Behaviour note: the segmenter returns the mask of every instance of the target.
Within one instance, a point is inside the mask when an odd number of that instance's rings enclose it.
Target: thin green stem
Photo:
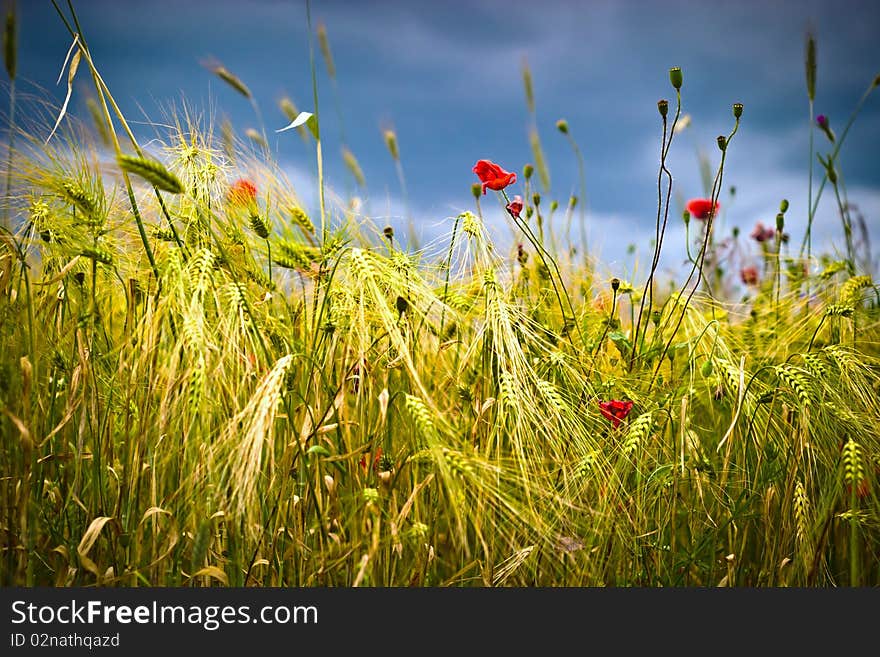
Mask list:
[[[455,222],[450,243],[448,255],[445,265],[445,277],[443,297],[443,305],[441,311],[441,315],[439,331],[439,338],[438,342],[442,344],[444,333],[444,326],[445,312],[448,301],[448,290],[451,266],[455,241],[457,236],[457,232],[461,216],[457,216]]]
[[[319,190],[319,200],[321,224],[321,238],[322,250],[326,245],[328,228],[326,215],[322,150],[320,134],[320,120],[318,87],[314,51],[314,37],[312,27],[310,7],[310,0],[306,0],[306,8],[310,64],[314,110],[313,120],[315,125],[316,153]]]
[[[668,218],[673,180],[671,173],[666,166],[666,161],[674,136],[676,127],[681,114],[681,97],[680,90],[676,89],[676,112],[671,126],[667,129],[667,117],[662,115],[663,129],[661,144],[661,160],[657,182],[658,202],[655,233],[655,246],[651,269],[647,278],[642,296],[633,335],[633,346],[628,370],[632,371],[636,358],[639,333],[642,325],[645,306],[645,299],[649,298],[648,309],[649,317],[653,307],[653,282],[660,256]],[[664,173],[667,177],[667,185],[665,202],[662,193],[662,181]]]

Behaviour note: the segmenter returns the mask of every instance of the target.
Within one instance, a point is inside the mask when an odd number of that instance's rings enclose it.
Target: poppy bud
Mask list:
[[[567,120],[561,119],[556,122],[556,127],[560,133],[564,134],[568,134],[569,130]]]
[[[686,227],[689,223],[690,219],[690,212],[686,209],[683,214],[683,220]]]
[[[551,211],[551,212],[555,212],[558,208],[559,205],[557,200],[554,199],[551,203],[550,207]]]
[[[656,310],[651,312],[651,320],[654,325],[657,326],[659,325],[661,318],[661,312]]]
[[[611,285],[612,290],[616,292],[619,289],[620,285],[620,281],[619,279],[615,277],[616,278],[612,278],[610,283]]]
[[[665,118],[668,113],[668,109],[669,105],[667,100],[661,98],[657,104],[660,115]]]
[[[780,204],[780,211],[781,213],[785,213],[788,209],[789,207],[789,203],[787,199],[783,199]]]
[[[727,140],[725,136],[721,135],[719,135],[717,139],[718,146],[719,148],[722,152],[726,150]]]
[[[389,241],[393,240],[394,234],[394,228],[389,225],[390,226],[386,226],[383,230],[383,234]],[[479,185],[476,186],[479,187]]]
[[[533,195],[532,199],[533,203],[536,207],[540,205],[541,197],[539,193],[535,192]]]
[[[481,196],[481,184],[479,183],[475,183],[471,186],[472,194],[476,200]]]
[[[534,212],[534,208],[530,206],[527,206],[525,210],[527,219],[529,219],[533,216]]]
[[[532,176],[534,172],[534,167],[530,164],[526,164],[523,169],[523,174],[526,180],[529,180]]]
[[[701,373],[704,377],[708,377],[712,374],[713,370],[713,363],[711,359],[707,359],[704,363],[701,368]]]
[[[669,70],[670,81],[672,85],[676,90],[680,89],[682,85],[683,79],[682,71],[680,67],[674,67]]]
[[[736,119],[738,119],[742,116],[743,108],[743,104],[739,103],[735,103],[733,106],[733,114]]]
[[[732,235],[734,239],[738,238],[739,234],[739,228],[735,226],[732,230]]]
[[[569,202],[569,208],[573,210],[576,206],[578,202],[578,197],[574,195],[570,197]]]
[[[784,226],[784,214],[781,212],[776,215],[776,222],[777,234],[781,236]]]

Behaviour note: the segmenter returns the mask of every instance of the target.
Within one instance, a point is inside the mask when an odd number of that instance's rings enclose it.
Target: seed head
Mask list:
[[[806,38],[805,54],[806,82],[808,97],[811,102],[815,100],[816,77],[817,73],[816,40],[815,36],[812,32],[808,32]]]
[[[733,114],[736,119],[738,119],[742,116],[743,108],[743,104],[739,103],[735,103],[733,106]]]
[[[384,131],[383,136],[387,147],[392,157],[395,161],[399,160],[399,152],[396,134],[392,129],[388,129]]]
[[[682,71],[680,67],[674,67],[669,70],[670,81],[672,85],[676,90],[680,90],[683,82],[683,78]]]
[[[664,99],[660,99],[657,104],[660,115],[665,118],[667,116],[668,112],[669,105],[668,100]]]
[[[531,164],[526,164],[523,169],[523,175],[526,180],[530,180],[534,172],[534,166]]]

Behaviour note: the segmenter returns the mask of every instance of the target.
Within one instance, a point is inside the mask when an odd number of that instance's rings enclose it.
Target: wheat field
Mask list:
[[[10,88],[0,243],[0,517],[2,583],[8,586],[869,586],[880,585],[880,295],[844,204],[840,204],[844,258],[802,248],[784,232],[788,202],[782,199],[776,225],[754,236],[763,252],[760,272],[721,266],[722,240],[711,230],[724,188],[725,159],[748,156],[737,151],[737,131],[749,110],[733,104],[729,132],[715,150],[712,194],[687,210],[690,276],[667,281],[656,268],[668,222],[681,220],[666,162],[687,88],[681,69],[670,70],[670,99],[659,103],[655,258],[639,281],[611,278],[570,240],[584,220],[576,199],[541,199],[532,183],[543,174],[538,142],[533,163],[517,169],[522,195],[478,159],[471,209],[449,218],[442,238],[416,248],[324,183],[319,113],[302,114],[286,99],[279,109],[313,149],[318,174],[317,207],[310,210],[267,146],[265,128],[240,135],[188,107],[157,125],[148,150],[136,137],[105,83],[71,6],[61,9],[74,40],[65,74],[91,84],[90,115],[76,116],[40,99],[15,96],[15,16],[7,21],[6,65]],[[845,132],[810,193],[840,197],[837,154]],[[220,65],[211,72],[250,101],[246,83]],[[491,202],[507,208],[507,226],[492,225],[482,214]],[[326,65],[333,66],[326,31],[315,34]],[[383,136],[398,166],[396,134]],[[345,162],[357,176],[358,161],[348,152]],[[567,122],[555,127],[571,139]]]

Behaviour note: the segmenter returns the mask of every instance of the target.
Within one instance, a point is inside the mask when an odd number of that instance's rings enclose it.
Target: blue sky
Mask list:
[[[327,26],[338,75],[338,93],[346,141],[359,160],[367,180],[366,198],[371,212],[405,232],[404,206],[393,163],[383,143],[381,129],[393,126],[398,136],[411,207],[425,241],[451,228],[449,217],[472,207],[473,162],[485,157],[521,174],[523,164],[532,160],[527,137],[531,122],[524,99],[520,66],[527,59],[534,79],[537,121],[552,178],[544,203],[577,193],[577,165],[568,143],[554,128],[557,119],[566,118],[586,160],[589,249],[603,261],[603,273],[629,277],[634,263],[626,247],[635,242],[643,261],[654,229],[660,124],[655,102],[674,98],[667,71],[671,65],[684,69],[683,111],[691,115],[691,126],[676,137],[670,159],[676,189],[665,266],[676,269],[684,253],[680,201],[702,194],[697,153],[701,150],[717,165],[716,136],[731,130],[733,102],[745,104],[742,127],[728,153],[724,185],[738,188],[732,203],[723,193],[724,227],[739,226],[746,236],[758,219],[772,224],[781,197],[790,199],[787,228],[798,246],[805,227],[809,131],[803,60],[805,29],[812,25],[818,40],[817,113],[827,114],[838,132],[880,67],[880,9],[877,2],[755,1],[590,1],[344,2],[313,0],[312,17]],[[256,125],[250,104],[214,78],[201,63],[212,57],[247,82],[260,105],[273,146],[305,199],[314,187],[314,153],[295,133],[273,134],[286,123],[276,103],[287,94],[303,109],[312,109],[305,3],[299,0],[79,1],[76,6],[96,63],[124,111],[132,118],[162,120],[164,109],[182,102],[230,117],[239,130]],[[851,200],[864,215],[875,245],[880,246],[880,92],[874,92],[854,126],[841,153],[843,175]],[[60,100],[65,90],[54,85],[70,41],[49,0],[18,1],[21,18],[19,76]],[[354,185],[340,158],[341,134],[335,91],[319,58],[319,90],[329,183],[342,195]],[[816,239],[827,245],[843,243],[832,195],[825,193],[816,222]],[[484,206],[502,238],[508,235],[498,205],[488,196]],[[817,132],[816,145],[828,151],[824,137]]]

